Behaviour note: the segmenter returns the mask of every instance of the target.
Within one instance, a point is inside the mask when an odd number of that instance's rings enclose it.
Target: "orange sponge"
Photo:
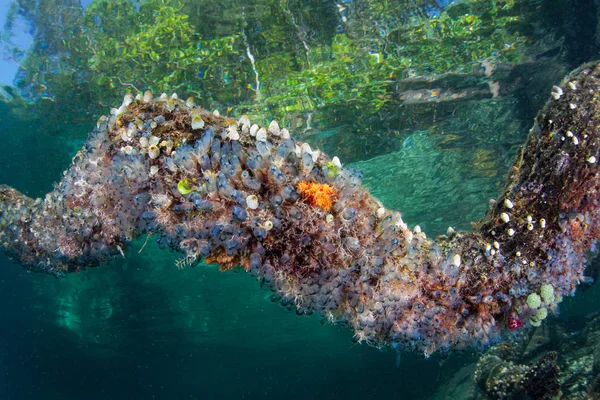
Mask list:
[[[297,187],[301,193],[303,198],[309,205],[319,207],[325,211],[328,211],[331,207],[333,203],[333,199],[337,196],[337,190],[328,184],[317,183],[313,182],[302,181],[297,184]]]

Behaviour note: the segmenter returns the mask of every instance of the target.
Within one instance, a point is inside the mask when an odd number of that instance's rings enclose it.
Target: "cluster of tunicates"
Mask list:
[[[491,351],[480,358],[475,371],[475,380],[479,387],[492,399],[514,399],[518,398],[531,399],[554,399],[560,394],[559,375],[559,369],[556,363],[557,356],[555,352],[546,353],[532,366],[518,364],[510,360],[505,360],[501,357],[502,351]]]
[[[480,348],[501,339],[504,332],[541,322],[562,296],[570,295],[582,279],[586,254],[600,235],[598,159],[598,104],[593,95],[598,90],[600,71],[592,65],[573,73],[538,116],[527,143],[512,170],[506,189],[472,234],[452,230],[433,241],[417,226],[411,229],[397,212],[385,209],[362,185],[362,172],[344,166],[337,157],[330,158],[293,137],[275,121],[263,128],[245,116],[235,120],[197,107],[192,99],[180,100],[177,95],[128,94],[120,107],[98,120],[96,128],[53,192],[42,199],[32,200],[10,188],[0,187],[0,241],[5,251],[29,269],[59,275],[95,266],[112,257],[125,256],[127,243],[142,234],[155,234],[159,245],[181,253],[180,268],[193,267],[202,262],[218,264],[222,270],[241,267],[257,278],[263,287],[273,291],[273,299],[300,314],[319,313],[329,320],[350,326],[357,341],[417,350],[426,354],[473,346]],[[527,301],[533,293],[545,296],[543,308]]]

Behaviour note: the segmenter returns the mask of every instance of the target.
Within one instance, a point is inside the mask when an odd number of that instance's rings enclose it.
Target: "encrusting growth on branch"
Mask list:
[[[352,329],[358,341],[416,350],[425,354],[457,348],[480,347],[500,339],[503,331],[518,329],[527,324],[537,325],[582,281],[586,255],[600,235],[600,183],[598,175],[600,112],[600,66],[592,64],[577,69],[552,91],[550,99],[538,115],[527,140],[511,170],[503,194],[471,233],[453,232],[431,241],[418,227],[410,229],[397,212],[385,209],[361,184],[362,174],[294,139],[274,121],[267,128],[252,124],[246,116],[237,120],[222,117],[173,96],[126,95],[122,105],[98,121],[97,127],[53,191],[43,199],[32,200],[12,188],[0,186],[0,244],[6,253],[31,271],[60,275],[100,264],[120,254],[131,240],[143,234],[156,233],[159,243],[185,255],[181,266],[192,266],[203,260],[219,264],[223,270],[241,266],[274,291],[284,305],[293,304],[299,314],[322,313]]]

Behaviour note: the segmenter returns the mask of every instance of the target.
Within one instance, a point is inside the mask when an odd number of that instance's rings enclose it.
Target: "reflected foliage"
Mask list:
[[[322,0],[305,2],[296,0],[211,1],[159,0],[96,0],[84,10],[75,0],[51,1],[15,0],[4,32],[5,44],[10,41],[13,20],[23,18],[35,26],[33,47],[28,53],[15,83],[23,99],[34,104],[39,116],[68,104],[79,104],[82,117],[103,111],[127,90],[135,91],[150,88],[156,92],[178,92],[180,96],[195,95],[203,106],[235,109],[264,119],[274,117],[288,119],[304,129],[311,126],[307,114],[327,110],[312,117],[327,122],[324,115],[343,107],[375,114],[387,104],[401,104],[396,85],[403,79],[449,73],[478,74],[483,63],[491,68],[499,64],[512,66],[521,63],[531,37],[528,31],[529,6],[513,0],[426,1],[402,1],[364,0],[336,4]]]

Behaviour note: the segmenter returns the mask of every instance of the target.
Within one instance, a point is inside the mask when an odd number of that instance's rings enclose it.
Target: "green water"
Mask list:
[[[381,0],[329,1],[124,1],[20,1],[0,3],[8,16],[2,40],[6,69],[19,64],[16,76],[9,75],[0,106],[2,148],[0,181],[36,198],[51,190],[101,114],[107,114],[127,90],[177,91],[180,97],[194,96],[199,104],[235,117],[247,112],[256,122],[277,118],[297,136],[365,173],[364,183],[387,207],[401,210],[407,224],[420,225],[429,236],[444,233],[449,225],[462,230],[485,213],[489,199],[496,196],[519,145],[524,142],[533,117],[546,99],[552,85],[579,63],[599,57],[595,38],[600,8],[592,1],[385,1]],[[300,317],[269,300],[269,295],[247,273],[223,272],[208,266],[179,270],[174,265],[179,256],[159,249],[152,239],[132,243],[124,259],[62,279],[27,273],[1,254],[0,258],[0,399],[169,399],[288,398],[367,399],[384,397],[430,400],[455,371],[477,359],[475,352],[423,360],[416,354],[402,353],[400,360],[393,351],[354,344],[349,330],[320,320],[318,316]],[[565,306],[566,315],[598,301],[593,289]]]

